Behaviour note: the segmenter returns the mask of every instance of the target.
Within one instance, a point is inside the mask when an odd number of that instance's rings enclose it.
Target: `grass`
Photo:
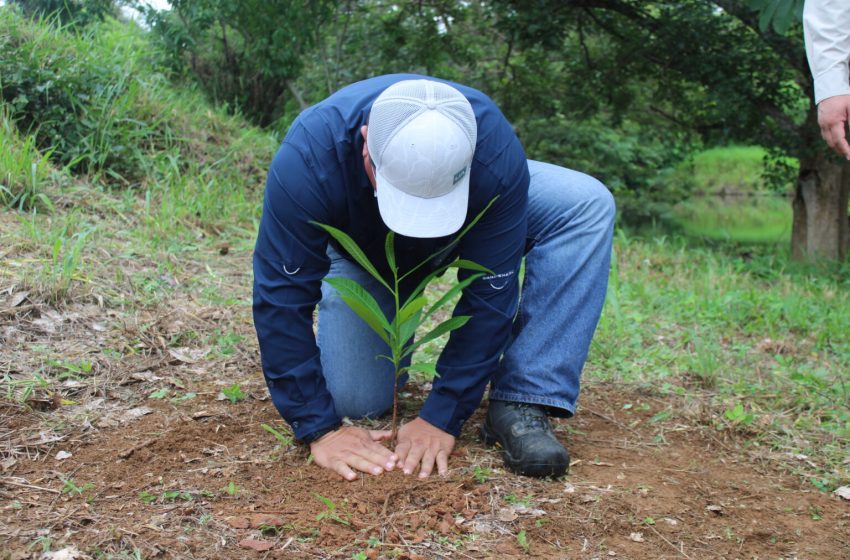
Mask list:
[[[15,124],[7,105],[0,100],[0,207],[5,207],[21,209],[35,207],[49,208],[51,204],[50,200],[42,191],[42,186],[47,178],[50,168],[48,161],[51,152],[43,154],[37,149],[34,135],[22,136]]]
[[[827,272],[789,264],[783,246],[727,244],[699,245],[684,237],[667,237],[657,232],[641,237],[620,230],[617,235],[608,300],[593,343],[587,370],[588,377],[641,384],[663,394],[675,393],[707,400],[714,411],[707,421],[720,429],[746,426],[748,434],[780,450],[821,456],[832,480],[841,479],[844,444],[850,436],[850,282],[846,265]]]
[[[680,165],[674,173],[674,180],[688,180],[692,182],[699,193],[732,192],[751,192],[764,189],[761,174],[764,159],[767,153],[763,148],[756,146],[729,146],[712,148],[696,154],[693,159]]]
[[[722,198],[710,196],[693,198],[678,205],[674,212],[676,222],[682,229],[685,234],[693,237],[750,243],[763,243],[790,242],[792,213],[790,201],[782,197],[767,194],[762,196],[740,196]]]

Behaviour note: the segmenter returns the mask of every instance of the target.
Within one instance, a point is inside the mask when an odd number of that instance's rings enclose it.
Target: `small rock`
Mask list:
[[[645,540],[642,533],[640,532],[632,532],[629,537],[630,540],[636,542],[644,542]]]
[[[850,486],[844,486],[837,488],[834,492],[836,495],[846,500],[850,500]]]
[[[55,456],[56,460],[64,460],[70,458],[73,454],[67,451],[61,450]]]
[[[719,515],[723,514],[722,513],[722,507],[718,505],[708,505],[706,508],[707,511],[710,511]]]

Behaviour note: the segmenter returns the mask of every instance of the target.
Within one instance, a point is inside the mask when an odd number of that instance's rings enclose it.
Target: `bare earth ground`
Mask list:
[[[72,303],[51,304],[39,288],[22,284],[14,274],[0,275],[0,371],[8,391],[0,405],[0,558],[353,558],[498,558],[741,559],[850,559],[850,504],[787,473],[802,457],[777,457],[738,434],[717,430],[697,401],[666,397],[631,386],[589,381],[576,418],[555,425],[574,457],[570,474],[559,481],[516,477],[502,468],[498,450],[485,448],[476,436],[482,410],[468,423],[452,459],[449,477],[422,480],[395,472],[347,483],[311,464],[303,446],[282,443],[262,427],[264,423],[286,433],[263,385],[250,316],[250,260],[246,252],[194,256],[170,274],[140,257],[106,256],[127,273],[156,279],[166,290],[157,301],[141,307],[102,297],[96,282],[76,293]],[[212,304],[193,291],[192,280],[213,270],[219,291],[241,302],[237,305]],[[412,418],[428,387],[411,386],[403,396],[405,418]],[[0,257],[13,267],[28,266],[22,255],[0,248]],[[246,398],[233,404],[220,392],[237,382]],[[110,288],[133,295],[139,284]],[[37,373],[45,383],[24,384]]]

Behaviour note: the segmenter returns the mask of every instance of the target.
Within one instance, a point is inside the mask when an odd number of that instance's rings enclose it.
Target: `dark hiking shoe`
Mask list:
[[[569,455],[567,451],[554,435],[546,413],[542,407],[530,404],[502,401],[490,401],[486,419],[481,430],[483,441],[490,446],[498,442],[503,449],[503,457],[507,467],[518,474],[535,477],[560,476],[566,473],[569,467]]]

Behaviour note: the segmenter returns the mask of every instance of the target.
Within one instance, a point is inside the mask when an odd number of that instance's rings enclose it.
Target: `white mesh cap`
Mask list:
[[[440,82],[422,79],[401,81],[387,88],[374,102],[370,113],[367,140],[369,154],[376,167],[376,187],[380,214],[388,227],[399,234],[411,237],[429,238],[449,235],[459,230],[466,218],[471,166],[477,135],[476,120],[469,101],[456,89]]]

